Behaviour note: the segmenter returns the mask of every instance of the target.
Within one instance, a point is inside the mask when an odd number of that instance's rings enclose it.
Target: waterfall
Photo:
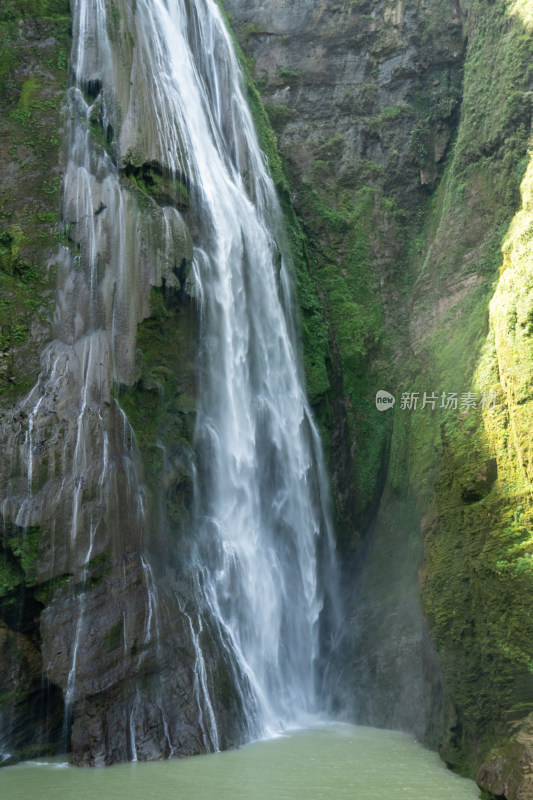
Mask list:
[[[318,655],[318,620],[323,600],[317,584],[317,541],[322,535],[333,548],[318,438],[306,400],[296,352],[290,274],[281,234],[283,220],[243,93],[241,73],[218,6],[211,0],[199,0],[188,15],[185,2],[141,2],[136,7],[142,62],[154,82],[150,113],[157,122],[157,139],[173,169],[189,176],[193,206],[201,219],[194,255],[194,273],[201,305],[199,369],[199,408],[196,439],[199,464],[196,483],[196,560],[202,590],[231,655],[239,661],[259,729],[272,729],[318,707],[313,665]]]
[[[197,485],[197,561],[211,613],[220,621],[250,683],[259,717],[268,730],[318,708],[313,666],[318,652],[318,620],[323,600],[317,584],[317,541],[322,535],[333,548],[318,438],[307,404],[296,354],[289,268],[281,237],[282,220],[273,184],[268,174],[242,90],[242,79],[229,36],[215,2],[198,2],[191,22],[179,3],[159,4],[152,18],[158,46],[150,51],[151,72],[168,74],[166,108],[173,108],[184,155],[195,191],[194,198],[204,217],[201,241],[195,251],[195,274],[202,300],[199,409],[197,435],[199,466]],[[194,46],[190,56],[187,43],[192,39]]]
[[[334,542],[329,518],[327,485],[318,434],[306,399],[299,359],[289,251],[284,239],[282,214],[244,95],[243,78],[219,8],[213,0],[75,0],[71,76],[66,109],[67,152],[63,184],[63,213],[68,241],[61,249],[55,340],[44,350],[40,380],[21,405],[17,457],[27,476],[23,484],[13,481],[3,512],[21,527],[48,522],[44,508],[56,509],[50,529],[52,558],[39,580],[57,581],[52,601],[43,614],[43,656],[49,680],[62,687],[66,702],[65,726],[74,717],[74,739],[84,764],[220,749],[236,741],[267,735],[301,721],[323,707],[317,667],[320,645],[319,623],[327,593],[332,636],[338,619]],[[149,286],[185,289],[175,267],[183,261],[193,264],[186,291],[195,298],[199,322],[192,542],[185,555],[149,520],[139,456],[130,423],[114,396],[113,386],[132,385],[137,377],[135,342],[138,324],[149,315]],[[153,201],[126,177],[145,165],[186,188],[189,199],[185,220],[178,203]],[[216,696],[216,670],[223,668],[234,698],[226,707]],[[109,755],[93,720],[101,715],[101,727],[114,726],[114,754]],[[105,656],[90,627],[98,619],[110,656]],[[110,554],[110,567],[96,580],[93,564]],[[231,735],[223,728],[228,718],[235,718]],[[83,698],[90,696],[93,704],[87,717]],[[95,122],[103,141],[91,137]]]

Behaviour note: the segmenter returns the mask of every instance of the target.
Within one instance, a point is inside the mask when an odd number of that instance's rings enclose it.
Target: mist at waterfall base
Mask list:
[[[43,351],[39,381],[22,403],[6,438],[10,459],[3,525],[45,530],[35,582],[50,586],[51,597],[39,620],[46,679],[62,691],[65,704],[61,738],[76,764],[98,765],[212,751],[270,735],[304,721],[328,704],[323,665],[340,621],[333,536],[329,519],[327,483],[318,435],[306,399],[298,353],[290,263],[280,208],[243,93],[243,80],[223,18],[214,0],[141,0],[108,4],[101,0],[77,0],[73,4],[73,45],[66,113],[66,162],[62,191],[62,214],[71,244],[60,247],[54,340]],[[133,385],[137,377],[136,326],[150,314],[150,286],[160,286],[188,298],[198,316],[196,432],[193,451],[178,453],[192,479],[193,498],[187,535],[178,538],[163,510],[154,517],[145,479],[146,468],[116,387]],[[150,165],[187,188],[189,209],[154,201],[127,178],[133,164]],[[10,753],[13,710],[1,718],[3,752]],[[96,119],[104,134],[100,142],[91,135]],[[164,459],[179,458],[158,440]],[[187,278],[179,268],[186,262],[192,266]],[[93,578],[105,558],[106,569]]]

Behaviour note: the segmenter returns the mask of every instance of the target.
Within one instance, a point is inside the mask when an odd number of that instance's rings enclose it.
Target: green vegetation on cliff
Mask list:
[[[59,245],[67,241],[60,224],[60,133],[67,78],[67,65],[71,42],[69,0],[4,0],[0,5],[0,405],[10,407],[35,383],[39,370],[40,353],[49,336],[54,306],[55,274]],[[8,523],[5,516],[0,528],[0,708],[13,722],[13,748],[25,759],[44,753],[53,753],[60,736],[63,713],[61,693],[56,687],[51,687],[42,673],[39,620],[49,586],[36,586],[39,548],[44,535],[38,526],[22,527]]]
[[[59,131],[67,74],[68,53],[70,48],[70,12],[68,0],[5,0],[0,9],[0,161],[4,165],[0,182],[0,396],[6,401],[18,396],[31,386],[37,376],[39,351],[48,334],[52,312],[55,275],[53,264],[61,237],[59,225]],[[42,46],[33,46],[36,38]]]
[[[271,113],[272,109],[264,105],[253,77],[253,61],[245,55],[233,33],[231,21],[220,3],[221,10],[233,39],[236,51],[244,76],[246,92],[261,148],[267,157],[271,176],[275,184],[284,214],[288,250],[295,276],[300,327],[303,341],[303,358],[308,394],[312,404],[318,404],[327,394],[330,388],[328,369],[330,363],[329,338],[318,288],[312,276],[308,241],[302,230],[301,224],[294,210],[286,167],[281,158]],[[322,409],[317,418],[324,434],[329,415],[327,410]],[[248,36],[260,32],[255,28],[251,29],[248,25],[245,32]]]
[[[531,138],[531,92],[533,49],[530,26],[515,3],[492,4],[479,1],[464,4],[468,39],[460,123],[444,176],[434,196],[428,226],[428,242],[417,273],[411,327],[415,359],[405,363],[404,382],[409,391],[458,392],[459,409],[429,413],[397,410],[392,445],[406,433],[401,416],[409,413],[407,443],[402,459],[393,465],[397,491],[408,491],[422,515],[425,555],[421,578],[423,605],[457,719],[452,729],[441,740],[441,753],[453,766],[472,775],[492,746],[505,741],[513,724],[533,710],[533,630],[530,610],[533,602],[533,572],[531,560],[531,476],[526,468],[531,437],[531,345],[528,339],[529,289],[531,282],[531,171],[522,182],[522,208],[509,228],[509,223],[520,202],[519,186],[528,162],[527,146]],[[477,398],[476,408],[461,407],[461,393],[470,392]]]
[[[528,0],[374,4],[359,0],[317,13],[313,35],[320,44],[320,56],[303,52],[297,79],[280,77],[295,66],[304,32],[268,36],[235,23],[239,39],[255,56],[255,76],[284,157],[296,212],[308,242],[309,273],[324,306],[329,335],[328,382],[312,398],[329,440],[340,541],[357,546],[357,532],[362,531],[360,591],[354,588],[354,618],[362,603],[364,618],[353,623],[364,631],[354,645],[352,690],[364,672],[370,723],[415,725],[396,695],[408,666],[390,644],[411,638],[412,655],[419,653],[420,665],[410,677],[426,683],[426,737],[453,766],[472,775],[494,745],[501,744],[533,708],[532,658],[531,469],[531,221],[530,172],[522,185],[522,210],[509,226],[520,205],[520,187],[528,162],[532,112],[533,4]],[[345,28],[355,36],[354,71],[340,96],[343,62],[334,60]],[[381,415],[374,407],[375,392],[382,387],[396,396],[395,410]],[[417,572],[419,566],[422,602],[438,661],[420,619],[409,615],[418,604]],[[400,408],[401,394],[418,393],[418,409]],[[458,408],[441,408],[442,393],[457,393]],[[463,392],[477,395],[477,408],[460,407]],[[424,392],[437,395],[435,408],[421,408]],[[503,794],[489,778],[479,779],[496,794]],[[509,752],[493,751],[491,764],[502,754],[511,765]],[[409,626],[421,625],[418,642]],[[479,406],[482,394],[496,403]],[[270,51],[283,63],[269,64]]]
[[[144,471],[149,493],[149,516],[152,529],[157,530],[160,500],[164,501],[165,517],[176,536],[188,533],[189,512],[192,499],[192,465],[196,402],[195,379],[195,361],[197,342],[196,308],[185,295],[152,287],[150,316],[139,325],[137,344],[139,378],[132,387],[117,387],[117,397],[134,430],[143,461]]]
[[[248,63],[262,92],[268,118],[278,135],[297,216],[307,240],[307,284],[298,283],[299,297],[308,298],[308,285],[322,303],[327,327],[317,339],[304,336],[304,358],[309,392],[330,458],[340,543],[346,547],[353,546],[379,500],[390,441],[391,420],[378,412],[373,401],[378,388],[392,389],[397,378],[391,366],[405,342],[410,289],[414,280],[414,263],[423,238],[424,220],[428,210],[428,187],[433,187],[442,168],[461,92],[461,29],[438,2],[418,9],[420,32],[406,31],[401,11],[384,10],[386,25],[379,26],[380,9],[367,15],[368,3],[340,4],[317,33],[326,52],[317,65],[307,52],[303,60],[311,74],[290,64]],[[344,26],[348,26],[356,41],[345,45],[360,51],[366,74],[360,86],[351,75],[343,94],[333,106],[340,130],[309,110],[309,98],[315,93],[323,101],[314,81],[336,87],[339,78],[328,73],[328,50]],[[394,52],[404,50],[407,41],[418,48],[417,77],[408,81],[402,98],[396,90],[395,102],[385,103],[381,70],[386,70]],[[248,23],[234,26],[246,48],[262,39],[262,29],[250,31]],[[293,45],[278,44],[275,53],[286,49],[285,58],[295,56],[298,33]],[[308,363],[321,364],[318,382]],[[355,56],[354,68],[363,69]]]
[[[533,711],[533,543],[531,537],[533,518],[531,461],[533,409],[533,362],[530,338],[531,293],[533,270],[531,244],[533,225],[533,171],[531,163],[522,184],[522,208],[516,215],[503,242],[503,267],[490,307],[490,327],[470,386],[476,394],[489,393],[495,400],[483,411],[468,411],[442,425],[442,450],[435,499],[424,525],[426,553],[422,585],[425,609],[438,646],[447,682],[460,714],[460,723],[444,752],[449,761],[464,769],[480,763],[494,744],[503,745],[511,726]]]

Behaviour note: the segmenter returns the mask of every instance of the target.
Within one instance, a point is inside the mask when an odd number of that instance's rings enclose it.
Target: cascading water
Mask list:
[[[72,81],[67,104],[68,153],[63,185],[63,213],[71,244],[63,248],[55,339],[44,353],[40,381],[21,406],[18,467],[25,464],[26,481],[13,486],[4,515],[23,528],[43,522],[43,509],[52,497],[58,511],[52,525],[53,564],[40,579],[68,576],[43,614],[43,656],[48,677],[63,688],[68,717],[74,716],[73,748],[89,753],[84,764],[217,749],[234,741],[268,734],[321,708],[318,680],[319,622],[326,592],[333,629],[338,618],[334,549],[318,435],[309,412],[298,363],[289,266],[279,206],[243,93],[241,73],[218,6],[213,0],[113,0],[75,0]],[[112,394],[113,385],[132,385],[137,375],[135,343],[137,324],[149,314],[149,285],[182,288],[176,268],[183,260],[193,262],[188,291],[195,295],[200,319],[192,545],[180,557],[148,517],[131,426]],[[125,177],[142,164],[187,187],[189,198],[186,225],[175,203],[153,202]],[[222,669],[234,701],[225,704],[216,695]],[[88,621],[100,613],[105,636],[99,645]],[[110,565],[99,584],[92,565],[110,554]],[[107,144],[94,144],[90,131],[96,119]],[[91,663],[101,658],[102,647],[111,653],[97,675]],[[106,743],[105,727],[114,728],[114,753]],[[231,736],[223,728],[230,716],[234,722]]]
[[[197,249],[195,263],[202,304],[200,367],[200,400],[197,437],[200,463],[197,491],[198,539],[197,555],[204,590],[213,616],[220,622],[250,684],[260,723],[272,728],[317,708],[314,666],[318,650],[318,618],[324,601],[317,586],[317,539],[322,535],[332,544],[317,433],[311,419],[297,365],[291,309],[291,288],[282,246],[274,237],[282,228],[275,189],[267,173],[241,86],[240,71],[218,8],[215,2],[198,2],[190,23],[181,4],[159,5],[153,20],[158,45],[150,60],[154,73],[169,75],[167,108],[173,108],[197,202],[204,216],[201,249]],[[184,56],[191,34],[197,63]]]
[[[281,245],[273,236],[283,228],[275,190],[268,175],[241,86],[242,80],[231,43],[216,2],[197,2],[189,15],[184,2],[137,3],[138,28],[143,31],[142,60],[155,83],[151,113],[158,122],[158,139],[174,169],[185,173],[190,180],[193,205],[201,218],[194,264],[201,306],[200,386],[197,437],[199,466],[196,484],[197,558],[201,588],[233,659],[240,662],[251,707],[255,709],[258,727],[271,727],[316,709],[315,662],[318,650],[318,619],[323,600],[317,586],[317,539],[322,534],[332,549],[318,439],[305,398],[295,352],[290,283]]]

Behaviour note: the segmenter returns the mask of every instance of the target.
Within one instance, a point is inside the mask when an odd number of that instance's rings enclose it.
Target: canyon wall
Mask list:
[[[359,722],[408,729],[439,751],[451,767],[477,777],[484,789],[509,798],[529,796],[530,723],[533,695],[531,664],[531,478],[529,474],[531,391],[529,324],[531,269],[531,216],[530,189],[532,6],[525,2],[314,2],[261,4],[229,0],[225,4],[277,136],[297,214],[308,241],[308,272],[322,301],[329,339],[309,335],[306,302],[302,313],[309,391],[328,446],[348,609],[336,702]],[[378,411],[373,399],[380,388],[395,396],[394,410]]]
[[[532,797],[529,779],[533,701],[531,522],[531,393],[532,177],[529,156],[533,78],[533,8],[529,0],[347,0],[326,3],[321,0],[225,0],[229,24],[242,50],[249,100],[283,207],[296,276],[308,392],[327,450],[347,611],[333,687],[335,709],[360,723],[407,729],[436,749],[453,768],[475,777],[488,792],[511,799]],[[38,378],[40,353],[51,335],[57,247],[76,248],[59,221],[62,110],[70,45],[68,4],[59,0],[4,3],[0,21],[5,46],[0,63],[2,202],[0,210],[0,399],[4,425],[13,426],[12,411]],[[169,521],[186,543],[191,500],[190,451],[194,421],[194,315],[185,294],[153,288],[146,319],[138,328],[138,372],[120,388],[120,402],[133,427],[144,466],[151,514]],[[61,680],[42,681],[41,615],[60,630],[62,615],[49,609],[51,595],[69,597],[70,570],[37,575],[40,530],[4,524],[0,550],[1,654],[0,713],[14,715],[23,756],[58,744],[63,723]],[[149,160],[130,160],[121,177],[148,206],[173,202],[186,213],[187,199]],[[82,579],[90,579],[96,610],[121,558],[96,558]],[[231,730],[236,716],[230,678],[220,673],[219,715]],[[124,640],[111,613],[106,636],[107,675]],[[378,411],[374,397],[380,388],[395,396],[394,409]],[[155,727],[164,746],[164,728],[155,711],[145,728]],[[128,570],[134,585],[143,567],[134,559]],[[180,648],[192,648],[189,634],[177,632]],[[28,737],[29,720],[42,720],[37,735]],[[172,441],[164,464],[158,440]],[[88,707],[85,719],[99,720],[103,711]],[[94,120],[93,136],[102,138],[101,120]],[[183,672],[182,684],[192,686],[192,673]],[[126,733],[122,756],[130,754]]]

